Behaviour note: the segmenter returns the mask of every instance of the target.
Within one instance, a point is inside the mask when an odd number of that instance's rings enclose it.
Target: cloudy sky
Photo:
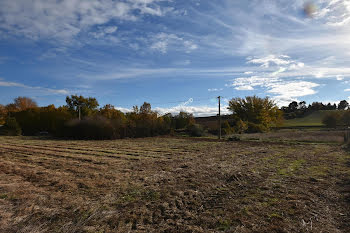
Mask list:
[[[145,101],[150,102],[153,108],[162,113],[184,110],[199,115],[217,114],[217,96],[223,96],[223,112],[228,99],[251,95],[268,96],[274,99],[279,106],[285,105],[294,100],[334,102],[344,99],[348,100],[350,95],[350,0],[321,0],[315,1],[293,0],[148,0],[0,0],[0,104],[7,104],[19,95],[33,98],[42,106],[53,103],[57,106],[65,104],[65,96],[72,94],[97,97],[101,105],[110,103],[124,110],[131,109],[133,105],[140,105]]]

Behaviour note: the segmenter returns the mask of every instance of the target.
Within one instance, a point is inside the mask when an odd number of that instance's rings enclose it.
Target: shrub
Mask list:
[[[342,116],[341,120],[344,125],[348,127],[350,126],[350,110],[347,110]]]
[[[204,134],[204,130],[202,126],[197,124],[192,124],[187,127],[187,132],[188,132],[190,136],[199,137],[203,136]]]
[[[92,139],[96,140],[113,139],[120,138],[122,135],[117,134],[115,129],[111,121],[101,116],[95,116],[97,117],[86,118],[80,121],[76,119],[69,121],[65,126],[62,136],[69,137],[77,139]]]
[[[190,125],[194,124],[195,121],[194,120],[193,115],[185,112],[180,112],[179,114],[174,117],[175,123],[175,125],[176,129],[180,129],[185,128]]]
[[[236,124],[234,128],[235,128],[235,132],[239,133],[240,134],[244,132],[248,129],[248,127],[246,123],[247,122],[245,122],[240,119],[237,122],[236,120]]]
[[[21,135],[22,131],[20,127],[15,118],[11,117],[8,117],[5,124],[0,130],[0,134],[2,135],[13,136],[17,136]]]
[[[232,136],[228,138],[228,141],[240,141],[241,140],[240,137],[236,136]]]
[[[234,128],[232,128],[227,120],[222,124],[223,134],[225,135],[229,135],[233,133],[234,133]]]
[[[247,132],[250,133],[258,133],[267,132],[268,130],[269,129],[265,126],[261,124],[257,124],[250,122],[248,122],[248,127]]]
[[[329,113],[331,114],[327,114],[324,118],[323,116],[322,123],[326,125],[326,127],[331,128],[336,128],[336,127],[339,123],[340,117],[338,113]]]

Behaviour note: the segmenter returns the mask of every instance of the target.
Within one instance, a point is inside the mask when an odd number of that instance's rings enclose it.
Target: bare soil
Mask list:
[[[338,144],[293,144],[278,142],[222,142],[206,140],[193,140],[174,138],[154,138],[111,141],[78,141],[48,140],[26,137],[0,137],[0,232],[260,232],[350,232],[350,167],[350,154]]]

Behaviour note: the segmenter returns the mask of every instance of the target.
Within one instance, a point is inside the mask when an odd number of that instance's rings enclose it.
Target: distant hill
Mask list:
[[[296,127],[315,126],[324,126],[322,123],[322,121],[323,117],[329,113],[337,111],[341,111],[339,110],[319,110],[321,111],[316,111],[309,114],[304,117],[300,118],[296,118],[288,120],[285,120],[282,126],[283,127]]]

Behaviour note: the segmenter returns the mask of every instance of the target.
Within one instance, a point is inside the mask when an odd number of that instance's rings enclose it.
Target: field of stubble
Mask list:
[[[260,232],[350,232],[350,166],[350,154],[336,144],[241,142],[221,142],[206,140],[167,138],[132,139],[112,141],[74,141],[54,140],[26,137],[0,137],[0,232]]]

